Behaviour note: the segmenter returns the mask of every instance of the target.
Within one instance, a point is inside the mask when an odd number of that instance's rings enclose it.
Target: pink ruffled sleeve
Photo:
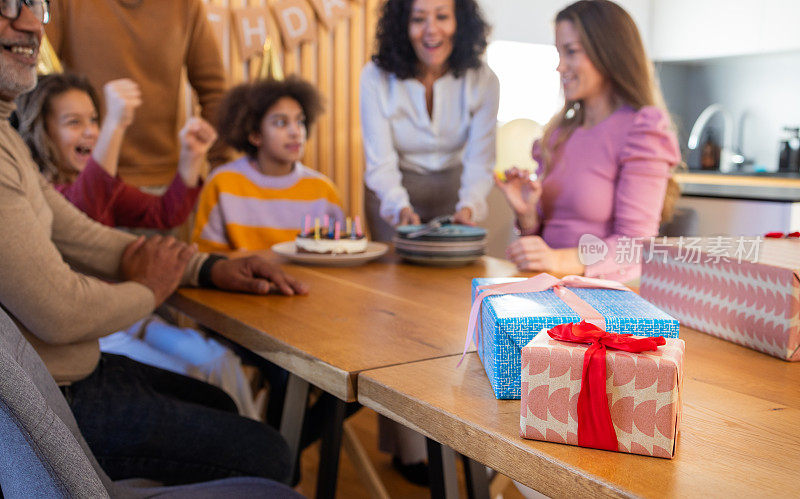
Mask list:
[[[644,107],[635,114],[632,125],[619,154],[618,163],[618,180],[614,196],[614,215],[612,235],[604,239],[610,250],[604,260],[586,267],[585,276],[606,278],[622,281],[628,281],[639,276],[641,269],[641,260],[637,249],[645,239],[657,235],[660,222],[660,217],[671,167],[680,162],[680,153],[677,140],[665,111],[654,107]]]

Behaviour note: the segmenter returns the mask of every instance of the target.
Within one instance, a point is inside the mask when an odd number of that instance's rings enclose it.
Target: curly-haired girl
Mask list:
[[[254,250],[267,249],[276,243],[293,240],[301,228],[303,216],[320,217],[326,215],[339,220],[343,219],[339,196],[332,182],[324,175],[301,164],[308,129],[322,109],[318,92],[311,84],[297,77],[290,77],[285,80],[267,80],[239,85],[227,94],[221,106],[218,127],[222,139],[234,148],[245,153],[244,157],[215,169],[201,192],[192,240],[204,251],[243,249]]]

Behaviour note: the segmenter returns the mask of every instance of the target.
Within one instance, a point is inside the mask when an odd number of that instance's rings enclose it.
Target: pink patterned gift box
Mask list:
[[[687,242],[694,238],[672,239],[645,245],[640,290],[641,296],[676,318],[684,325],[782,359],[792,361],[800,361],[800,241],[793,240],[759,239],[759,245],[741,248],[743,239],[752,241],[756,238],[704,238],[697,249],[688,247]],[[728,244],[728,255],[723,255],[723,242]]]
[[[606,353],[606,388],[610,412],[620,451],[664,458],[673,458],[681,410],[681,393],[684,347],[684,340],[667,338],[666,344],[653,351],[630,353],[608,349]],[[522,351],[522,388],[520,433],[523,438],[578,445],[578,417],[577,412],[584,358],[588,345],[564,342],[551,339],[543,329]]]

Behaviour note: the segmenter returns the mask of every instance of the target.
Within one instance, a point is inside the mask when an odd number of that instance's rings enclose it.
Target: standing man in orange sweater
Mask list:
[[[51,19],[46,28],[46,34],[66,69],[87,76],[94,87],[99,89],[109,81],[121,78],[131,78],[141,87],[143,102],[127,132],[120,154],[119,173],[124,180],[138,186],[166,186],[175,175],[179,153],[178,134],[185,117],[182,81],[182,71],[186,71],[189,83],[197,94],[202,117],[213,125],[216,121],[216,109],[226,89],[226,76],[218,47],[201,0],[59,0],[51,5]],[[209,153],[210,158],[225,153],[220,147],[214,147]]]

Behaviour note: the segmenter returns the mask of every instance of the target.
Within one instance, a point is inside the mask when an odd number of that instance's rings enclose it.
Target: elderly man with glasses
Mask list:
[[[170,238],[156,236],[147,240],[100,225],[87,218],[61,196],[42,178],[24,142],[8,122],[17,96],[35,87],[37,57],[44,23],[48,21],[48,2],[40,0],[0,0],[0,242],[0,305],[13,316],[64,392],[83,433],[102,466],[113,479],[144,477],[167,483],[184,483],[245,474],[283,480],[289,471],[288,448],[277,432],[260,423],[238,416],[230,398],[218,389],[202,382],[140,364],[124,357],[99,353],[98,338],[109,332],[120,330],[152,312],[180,285],[204,285],[233,290],[265,294],[272,290],[285,294],[306,293],[306,288],[260,257],[233,259],[198,253],[194,248]]]

